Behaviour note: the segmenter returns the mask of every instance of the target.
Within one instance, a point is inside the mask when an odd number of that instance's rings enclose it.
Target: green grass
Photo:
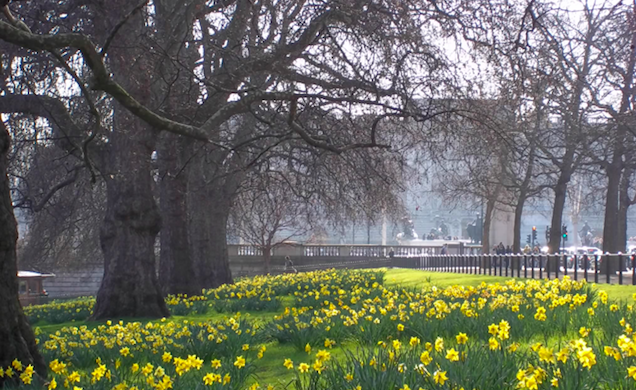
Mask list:
[[[511,277],[504,277],[481,275],[472,275],[452,273],[447,273],[423,271],[408,269],[389,269],[386,274],[384,284],[388,287],[399,287],[420,288],[433,286],[442,287],[446,287],[452,285],[458,284],[470,286],[477,286],[483,282],[490,283],[501,283],[511,279]]]
[[[490,283],[503,283],[513,278],[495,276],[432,272],[407,269],[388,269],[385,276],[384,285],[390,288],[401,287],[415,289],[435,286],[443,288],[452,285],[477,286],[483,282]],[[256,376],[249,383],[258,382],[262,384],[277,384],[279,388],[285,388],[295,377],[294,371],[287,370],[283,365],[284,359],[292,359],[296,365],[301,362],[310,363],[310,359],[305,352],[299,351],[290,344],[279,344],[275,341],[266,345],[267,350],[263,359],[255,361],[256,369]],[[636,293],[636,286],[598,284],[597,289],[607,290],[610,300],[632,302],[632,294]],[[294,297],[283,297],[283,307],[278,312],[262,312],[256,311],[242,313],[261,325],[273,319],[275,315],[279,314],[287,307],[294,305]],[[93,328],[105,322],[77,321],[51,325],[42,322],[34,325],[44,333],[52,333],[66,326],[79,326],[84,325]],[[232,315],[232,313],[218,313],[214,309],[205,314],[186,316],[173,316],[168,321],[194,321],[219,320]],[[345,351],[356,349],[355,343],[351,342],[343,345],[338,345],[330,351],[334,359],[344,356]],[[136,321],[147,322],[139,319],[124,319],[124,321]]]
[[[389,269],[386,274],[384,284],[388,287],[397,287],[420,288],[434,286],[441,287],[445,287],[456,284],[470,286],[477,286],[483,282],[490,283],[504,283],[514,277],[505,277],[482,275],[474,275],[454,273],[448,273],[424,271],[407,269]],[[609,295],[609,300],[628,302],[633,302],[633,294],[636,293],[636,286],[630,285],[620,285],[596,284],[597,290],[605,290]],[[626,279],[623,281],[626,283],[631,281]],[[523,278],[515,278],[513,279],[526,280]]]

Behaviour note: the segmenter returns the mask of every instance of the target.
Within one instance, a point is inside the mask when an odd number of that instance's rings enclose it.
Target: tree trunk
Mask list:
[[[267,247],[263,247],[263,251],[264,269],[264,274],[267,275],[271,273],[271,247],[269,246],[265,246]]]
[[[618,235],[619,250],[624,253],[626,253],[626,246],[628,237],[627,234],[627,215],[629,208],[632,204],[629,195],[629,191],[632,172],[633,174],[633,169],[627,167],[623,172],[620,188],[619,201],[619,206],[617,222],[618,230],[617,237]]]
[[[162,135],[158,152],[160,199],[161,214],[163,223],[160,238],[161,247],[160,254],[159,279],[162,290],[165,294],[181,294],[196,295],[202,293],[197,285],[191,282],[195,272],[190,250],[190,245],[188,237],[187,208],[187,173],[183,169],[185,162],[183,158],[184,147],[189,141],[173,134],[166,133]]]
[[[550,254],[559,253],[561,245],[562,225],[562,218],[566,200],[567,184],[569,180],[565,180],[563,173],[554,189],[555,195],[554,207],[551,221],[550,236],[548,247]]]
[[[120,318],[125,317],[143,317],[158,318],[170,316],[158,283],[155,265],[155,240],[161,226],[161,220],[153,195],[153,180],[151,174],[151,155],[154,149],[157,133],[118,106],[115,113],[115,130],[111,135],[110,142],[115,153],[111,153],[109,172],[107,172],[107,208],[100,235],[101,245],[104,256],[104,277],[98,293],[92,319]]]
[[[188,164],[188,196],[189,218],[189,232],[191,248],[191,255],[194,263],[195,277],[193,281],[198,289],[209,288],[215,288],[223,284],[234,283],[230,271],[227,244],[227,223],[234,191],[227,191],[227,184],[231,179],[231,174],[223,179],[207,180],[207,170],[211,169],[207,161],[205,152],[202,152]]]
[[[191,235],[193,243],[193,254],[196,274],[197,284],[201,289],[205,288],[207,289],[219,287],[224,284],[233,283],[233,279],[230,270],[227,243],[227,222],[229,215],[229,208],[222,204],[223,202],[217,201],[216,205],[210,204],[211,202],[206,202],[210,208],[193,216]],[[201,228],[195,228],[195,226],[201,226]]]
[[[629,196],[629,190],[631,183],[631,179],[634,172],[633,168],[626,168],[623,172],[623,177],[621,181],[620,202],[620,206],[618,210],[618,239],[624,253],[627,245],[627,212],[629,211],[629,207],[632,205],[632,201]]]
[[[0,306],[0,367],[7,368],[16,357],[25,365],[32,364],[39,375],[45,378],[47,371],[46,365],[38,350],[33,332],[24,314],[19,300],[17,270],[16,244],[18,237],[17,223],[14,216],[9,183],[7,175],[7,154],[10,148],[10,136],[3,122],[0,120],[0,298],[3,302]],[[0,388],[7,378],[0,376]]]
[[[496,197],[491,197],[493,198],[487,200],[485,213],[484,218],[482,238],[482,253],[487,254],[491,253],[490,242],[490,229],[493,215],[496,203]],[[488,264],[484,264],[484,266],[488,266]]]
[[[525,201],[526,199],[525,194],[521,194],[518,199],[517,203],[515,207],[514,225],[513,242],[513,253],[521,253],[521,222]]]
[[[618,224],[619,220],[619,191],[621,172],[620,167],[618,167],[613,163],[607,166],[606,172],[608,179],[608,183],[606,195],[605,217],[604,221],[603,240],[603,252],[617,253],[620,249],[619,240],[619,228]],[[622,246],[624,247],[624,242]]]
[[[155,241],[161,226],[161,218],[154,198],[151,155],[155,150],[158,133],[127,110],[116,104],[114,108],[113,130],[109,135],[110,154],[104,174],[107,187],[106,211],[100,234],[101,247],[104,254],[104,276],[98,293],[92,319],[132,317],[160,318],[170,316],[158,282],[155,259]],[[142,12],[126,16],[131,8],[130,2],[115,0],[109,4],[113,14],[103,20],[113,23],[127,17],[126,22],[118,31],[117,44],[110,47],[108,54],[110,67],[117,76],[117,81],[143,104],[152,107],[156,105],[152,86],[162,77],[152,72],[156,65],[147,49],[155,45]]]

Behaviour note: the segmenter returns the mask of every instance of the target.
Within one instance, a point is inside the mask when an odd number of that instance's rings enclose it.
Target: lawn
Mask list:
[[[445,273],[404,269],[391,269],[387,271],[384,284],[387,286],[399,286],[421,288],[434,285],[440,287],[447,287],[452,285],[477,286],[483,282],[490,283],[504,283],[513,277],[505,277],[482,275],[476,275],[453,273]],[[601,284],[595,285],[591,284],[599,289],[606,291],[609,295],[610,300],[617,301],[629,302],[633,301],[633,294],[636,293],[636,286],[631,285]],[[525,280],[522,278],[513,278],[517,280]]]
[[[248,279],[204,293],[199,297],[168,297],[167,302],[175,315],[168,320],[136,322],[132,319],[103,323],[84,321],[94,302],[90,298],[26,309],[36,328],[41,348],[51,367],[51,377],[44,383],[18,364],[8,372],[19,377],[20,388],[60,387],[102,389],[184,389],[207,388],[240,389],[248,388],[305,389],[512,389],[523,388],[608,389],[633,388],[636,384],[636,349],[630,324],[636,320],[631,302],[635,287],[599,285],[561,281],[512,280],[504,277],[440,273],[401,269],[329,271]],[[6,366],[0,373],[6,377]]]

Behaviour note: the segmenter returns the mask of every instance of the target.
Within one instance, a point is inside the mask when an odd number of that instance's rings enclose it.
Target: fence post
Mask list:
[[[550,255],[548,254],[546,254],[546,263],[545,261],[546,266],[547,278],[550,279],[550,269],[553,264],[550,263]],[[560,260],[558,256],[555,256],[555,264],[558,268],[558,261]],[[541,256],[540,254],[539,256]]]
[[[502,276],[502,272],[503,260],[505,258],[505,254],[504,256],[497,256],[497,258],[499,269],[499,276]]]
[[[524,253],[523,257],[524,263],[524,278],[528,279],[527,278],[527,254]]]
[[[510,264],[510,258],[511,254],[510,253],[506,253],[504,257],[505,267],[505,275],[507,278],[508,274],[508,268]]]
[[[578,279],[578,269],[579,265],[578,256],[577,254],[574,258],[573,269],[574,276],[574,280],[577,281]]]
[[[540,253],[538,256],[539,264],[539,279],[543,279],[543,257]]]
[[[609,252],[606,252],[606,256],[605,260],[607,264],[606,265],[606,283],[609,284],[610,282],[610,275],[611,265],[610,267],[611,258]]]
[[[622,285],[623,283],[623,269],[624,267],[622,254],[620,252],[618,255],[619,274],[619,285]]]
[[[532,279],[535,279],[535,258],[533,253],[531,256],[531,275]]]
[[[596,253],[595,255],[595,267],[594,272],[595,270],[594,281],[597,285],[598,283],[599,265],[599,257]]]

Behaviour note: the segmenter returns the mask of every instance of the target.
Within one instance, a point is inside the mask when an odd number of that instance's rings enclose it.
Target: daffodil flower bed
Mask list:
[[[119,389],[266,389],[325,390],[516,389],[636,389],[636,345],[632,324],[636,323],[634,305],[610,301],[607,294],[584,282],[576,282],[569,279],[546,281],[533,280],[441,288],[408,289],[384,286],[384,270],[330,270],[309,273],[245,279],[237,284],[203,292],[199,297],[169,297],[172,306],[200,315],[213,308],[218,312],[245,310],[271,312],[271,320],[256,322],[239,313],[220,320],[189,319],[68,326],[51,333],[38,332],[39,345],[50,366],[50,376],[46,380],[33,375],[33,368],[16,360],[10,367],[1,367],[0,378],[10,377],[20,388]],[[44,306],[34,309],[43,321],[57,309]],[[296,350],[293,354],[273,362],[268,354],[277,355],[277,350]],[[279,372],[269,384],[263,383],[264,367]],[[282,308],[284,296],[291,306]]]

